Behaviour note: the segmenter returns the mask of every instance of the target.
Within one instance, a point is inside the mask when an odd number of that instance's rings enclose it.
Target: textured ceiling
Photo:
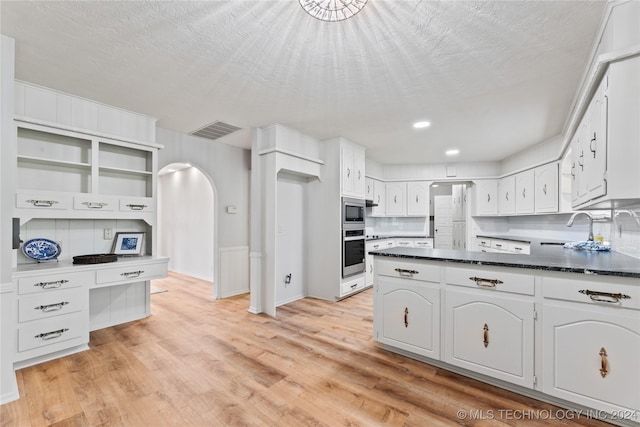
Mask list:
[[[453,160],[443,154],[448,147],[462,150],[456,161],[496,161],[562,132],[606,4],[601,1],[454,1],[370,0],[360,14],[343,22],[325,23],[306,15],[296,0],[263,1],[85,2],[0,2],[1,32],[16,39],[16,78],[157,117],[159,126],[187,133],[218,120],[244,128],[220,141],[250,148],[250,128],[278,122],[322,140],[341,135],[368,148],[367,157],[382,163],[439,163]],[[433,122],[430,128],[415,131],[410,125],[421,118]]]

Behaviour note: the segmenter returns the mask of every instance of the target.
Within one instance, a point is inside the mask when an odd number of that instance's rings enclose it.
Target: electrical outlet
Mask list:
[[[109,228],[105,228],[104,230],[103,228],[103,239],[106,240],[112,240],[113,238],[113,230]]]

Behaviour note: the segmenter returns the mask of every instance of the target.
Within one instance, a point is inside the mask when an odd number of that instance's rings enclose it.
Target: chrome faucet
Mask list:
[[[566,225],[567,227],[571,227],[576,217],[577,216],[581,214],[586,215],[589,219],[589,230],[588,241],[592,241],[594,240],[593,231],[593,217],[590,213],[586,212],[575,212],[570,218]]]

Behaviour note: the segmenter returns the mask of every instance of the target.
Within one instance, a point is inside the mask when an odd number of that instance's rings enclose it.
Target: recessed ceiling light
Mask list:
[[[460,150],[458,149],[450,149],[445,152],[445,154],[449,156],[453,156],[459,154],[460,152]]]
[[[420,129],[424,128],[429,127],[431,123],[427,121],[420,121],[415,123],[414,122],[413,127],[416,129]]]
[[[432,187],[436,188],[439,187],[439,184],[432,184]]]

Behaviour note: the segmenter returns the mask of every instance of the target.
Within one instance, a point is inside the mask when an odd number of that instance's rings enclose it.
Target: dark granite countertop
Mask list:
[[[366,237],[366,241],[384,240],[389,239],[403,238],[420,239],[424,239],[433,238],[433,236],[417,235],[377,235],[374,237],[370,236]]]
[[[527,255],[504,253],[486,253],[482,252],[441,249],[411,248],[394,248],[368,252],[371,254],[379,256],[469,264],[489,265],[540,270],[638,278],[640,279],[640,260],[632,257],[614,252],[597,252],[566,249],[561,246],[549,246],[542,250],[534,250],[531,255]]]
[[[508,235],[492,234],[479,234],[475,236],[478,238],[495,239],[511,241],[517,242],[530,243],[535,239],[527,237],[515,236]]]

